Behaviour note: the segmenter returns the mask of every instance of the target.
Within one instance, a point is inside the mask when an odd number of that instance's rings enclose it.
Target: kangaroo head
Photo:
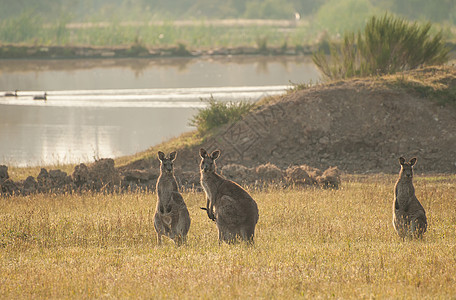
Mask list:
[[[417,160],[417,158],[413,158],[408,162],[406,162],[405,158],[401,157],[400,156],[399,161],[401,165],[400,177],[404,177],[411,178],[413,177],[413,167],[415,164]]]
[[[220,156],[220,150],[217,150],[213,151],[209,156],[205,149],[201,148],[200,151],[200,156],[202,160],[201,159],[200,170],[203,172],[215,172],[216,168],[215,160]]]
[[[173,163],[176,158],[177,154],[176,150],[170,153],[168,158],[166,158],[164,153],[160,151],[158,151],[158,157],[160,161],[160,169],[162,173],[173,173]]]

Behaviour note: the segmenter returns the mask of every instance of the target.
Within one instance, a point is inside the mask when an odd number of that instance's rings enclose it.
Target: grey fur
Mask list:
[[[209,218],[216,222],[219,234],[219,242],[234,243],[238,237],[250,243],[254,242],[255,227],[259,218],[259,214],[257,205],[253,198],[240,186],[236,183],[226,179],[216,173],[216,169],[215,160],[220,156],[220,151],[217,150],[208,155],[205,149],[200,149],[201,162],[200,166],[201,184],[206,194],[207,199],[206,210]]]
[[[159,150],[158,155],[160,162],[160,175],[157,181],[156,190],[158,199],[154,217],[154,227],[157,234],[157,243],[161,245],[161,236],[163,235],[167,236],[175,242],[179,246],[186,242],[191,221],[187,207],[181,194],[179,193],[177,183],[174,174],[173,162],[176,157],[176,151],[170,153],[168,158],[166,158],[164,153]]]
[[[395,185],[395,194],[393,206],[393,225],[397,233],[403,239],[416,237],[421,238],[427,229],[427,220],[424,208],[418,200],[415,194],[415,190],[413,184],[413,167],[415,164],[417,159],[413,158],[408,162],[401,156],[399,160],[401,167],[398,180]]]

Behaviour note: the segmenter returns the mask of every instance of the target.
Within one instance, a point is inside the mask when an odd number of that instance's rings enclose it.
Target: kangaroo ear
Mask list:
[[[207,155],[207,151],[205,149],[201,148],[199,152],[201,158],[205,158]]]
[[[415,157],[413,157],[409,162],[411,166],[415,165],[416,161],[417,163],[417,158]]]
[[[159,151],[158,152],[158,157],[160,161],[166,160],[165,159],[165,154],[163,152]]]
[[[404,157],[400,157],[399,160],[400,164],[403,165],[404,165],[405,161],[405,158]]]
[[[178,152],[174,151],[169,154],[169,158],[172,162],[173,161],[176,159],[177,153]]]
[[[216,150],[212,152],[211,157],[213,160],[217,159],[220,155],[221,151],[220,150]]]

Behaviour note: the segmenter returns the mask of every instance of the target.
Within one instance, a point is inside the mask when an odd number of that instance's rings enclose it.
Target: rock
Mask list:
[[[114,166],[114,160],[109,158],[105,158],[96,161],[88,167],[89,173],[89,182],[88,186],[91,190],[100,191],[107,191],[112,192],[116,187],[120,187],[121,180],[120,173]]]
[[[234,181],[238,183],[247,184],[251,184],[255,182],[255,173],[254,169],[246,167],[242,165],[238,164],[228,164],[223,167],[221,171],[221,174],[227,179]]]
[[[49,178],[55,187],[59,187],[64,188],[66,185],[71,183],[72,181],[70,177],[66,175],[68,174],[67,173],[58,169],[54,170],[50,170],[49,173]]]
[[[76,165],[74,170],[71,176],[73,181],[73,182],[78,189],[82,189],[87,188],[90,179],[89,170],[87,166],[85,164],[81,163],[82,164]]]
[[[46,169],[42,168],[37,178],[37,188],[39,192],[46,192],[61,193],[73,190],[72,189],[72,182],[71,177],[67,176],[67,173],[60,170],[59,169],[47,171]]]
[[[315,182],[317,177],[322,175],[323,172],[320,169],[316,168],[303,164],[304,165],[300,165],[301,168],[305,170],[310,177],[311,177]]]
[[[200,174],[197,172],[185,171],[177,174],[176,173],[176,178],[179,183],[183,189],[192,190],[199,190],[201,189],[200,180]]]
[[[256,169],[256,173],[257,177],[256,180],[265,183],[279,183],[284,181],[284,175],[282,170],[275,165],[270,163],[269,163],[258,166]]]
[[[133,169],[135,170],[127,170],[122,173],[124,180],[128,181],[141,182],[147,182],[152,180],[156,181],[159,176],[159,171],[155,169],[151,169],[143,170]]]
[[[301,166],[295,166],[287,168],[286,173],[286,177],[288,184],[297,185],[311,185],[315,184],[316,181],[310,176],[309,175],[306,170],[305,167]]]
[[[14,181],[9,178],[5,180],[0,184],[0,193],[7,196],[18,195],[20,194],[20,191],[18,187]]]
[[[9,179],[8,171],[8,167],[4,165],[0,165],[0,183],[8,179]]]
[[[340,177],[340,172],[338,168],[336,167],[331,167],[326,170],[325,170],[321,176],[317,177],[317,181],[320,186],[326,188],[330,187],[331,188],[338,188],[341,182]]]
[[[28,195],[36,193],[38,188],[38,183],[33,176],[28,176],[24,182],[23,181],[22,186],[21,193],[24,195]]]

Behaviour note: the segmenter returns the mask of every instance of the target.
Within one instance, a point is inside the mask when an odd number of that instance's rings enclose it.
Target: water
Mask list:
[[[96,158],[121,156],[136,153],[194,128],[188,122],[198,109],[205,106],[203,99],[213,98],[224,101],[255,101],[263,96],[283,93],[290,83],[318,82],[319,74],[309,59],[304,57],[238,57],[214,59],[128,59],[106,60],[8,60],[0,61],[0,95],[7,91],[18,90],[18,97],[0,97],[0,164],[23,166],[45,165],[61,163],[90,162]],[[42,95],[47,92],[47,100],[33,100],[33,96]]]

